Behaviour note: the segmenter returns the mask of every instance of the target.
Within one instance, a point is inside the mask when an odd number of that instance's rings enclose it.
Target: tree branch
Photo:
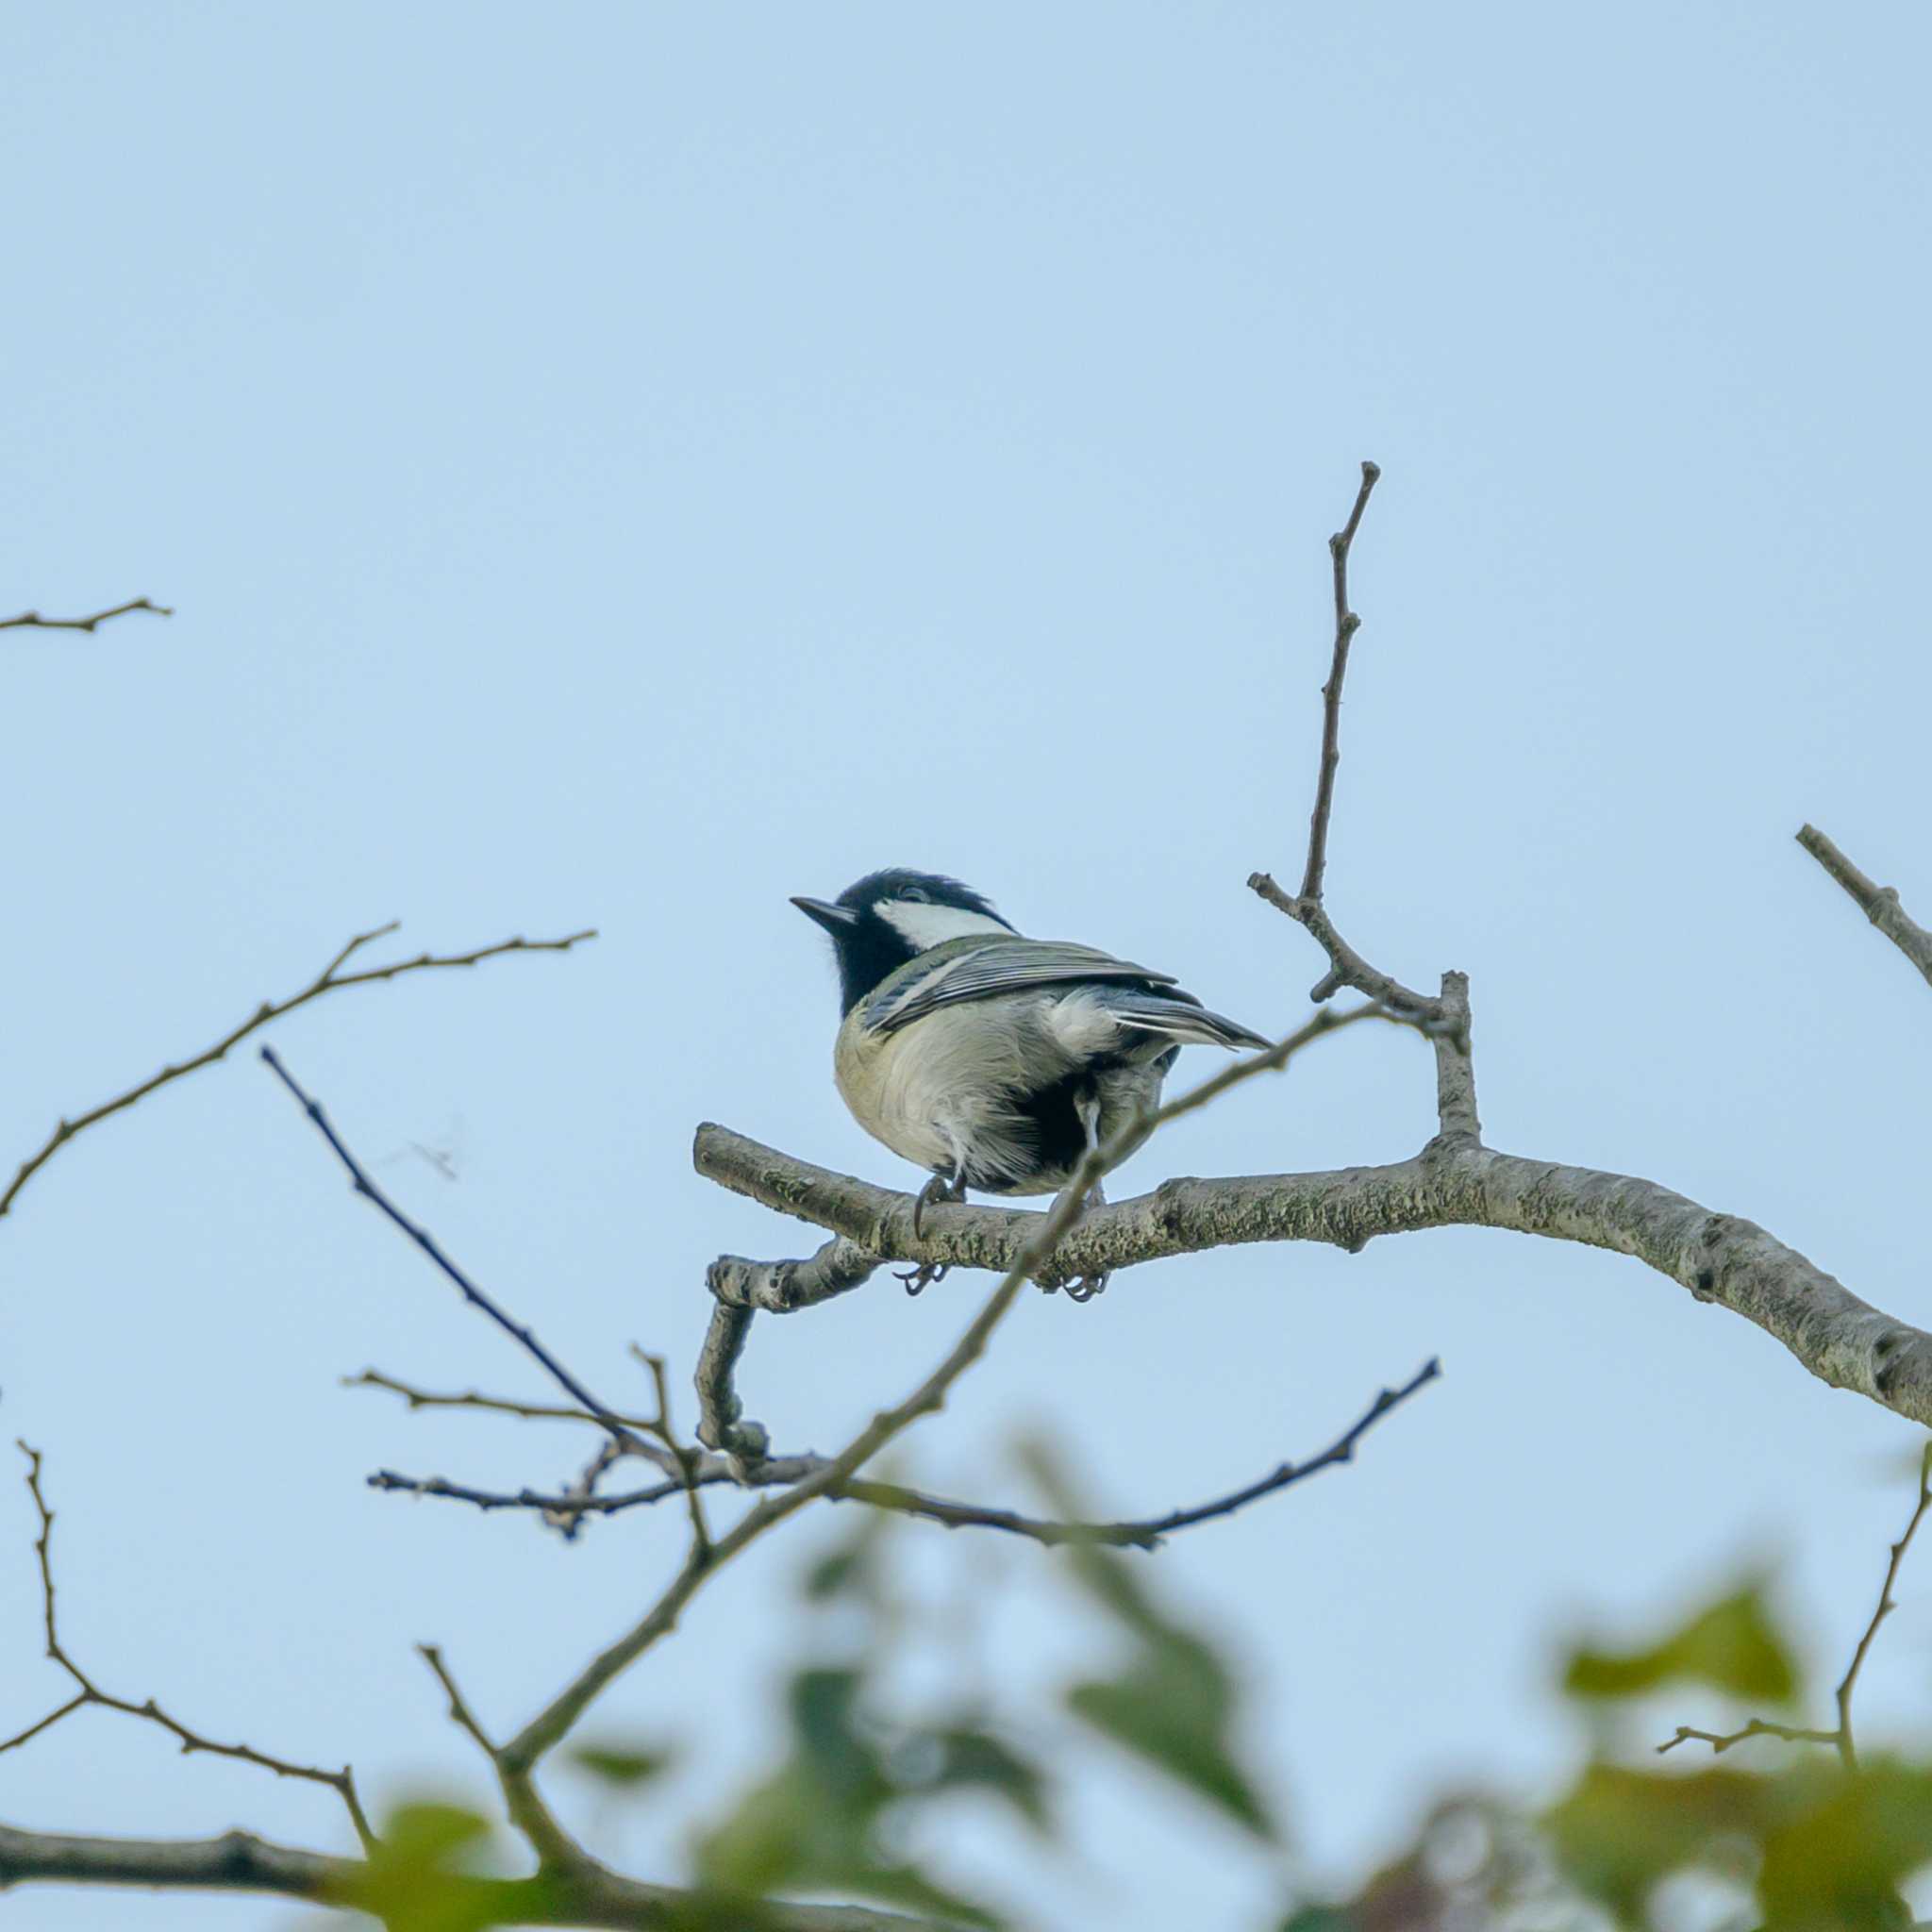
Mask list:
[[[1341,702],[1350,643],[1362,620],[1348,607],[1347,570],[1350,549],[1380,472],[1374,462],[1363,461],[1359,490],[1344,528],[1330,538],[1336,628],[1330,673],[1324,689],[1324,728],[1316,797],[1311,818],[1309,844],[1300,896],[1319,903],[1323,890],[1327,835],[1332,809],[1335,775],[1340,758],[1339,741]]]
[[[1321,1241],[1356,1252],[1379,1236],[1457,1225],[1493,1227],[1604,1248],[1633,1257],[1691,1292],[1750,1320],[1782,1343],[1807,1370],[1831,1386],[1853,1391],[1916,1423],[1932,1425],[1932,1336],[1868,1305],[1804,1257],[1747,1220],[1717,1212],[1647,1179],[1440,1142],[1407,1161],[1315,1173],[1169,1180],[1147,1194],[1091,1209],[1054,1253],[1053,1276],[1123,1270],[1147,1261],[1223,1246],[1279,1241]],[[1035,1212],[974,1205],[942,1208],[928,1216],[922,1242],[909,1240],[910,1197],[805,1162],[708,1123],[697,1132],[693,1155],[696,1171],[725,1188],[835,1232],[884,1257],[984,1269],[1010,1267],[1041,1219]]]
[[[1896,888],[1877,886],[1855,865],[1827,836],[1807,824],[1796,835],[1798,841],[1849,894],[1876,926],[1905,956],[1927,981],[1932,984],[1932,932],[1921,926],[1903,911]]]
[[[1077,1542],[1153,1551],[1172,1533],[1227,1515],[1324,1470],[1349,1461],[1359,1440],[1382,1419],[1441,1373],[1433,1358],[1404,1386],[1381,1391],[1363,1415],[1326,1449],[1300,1463],[1285,1462],[1269,1475],[1217,1499],[1156,1517],[1114,1522],[1083,1522],[1033,1518],[1010,1510],[941,1498],[897,1484],[853,1478],[825,1491],[830,1500],[852,1501],[934,1522],[949,1528],[981,1527],[1015,1534],[1050,1547]],[[507,1508],[561,1515],[573,1512],[612,1514],[656,1504],[684,1491],[687,1484],[675,1479],[633,1491],[590,1497],[477,1490],[439,1478],[412,1478],[384,1470],[369,1479],[375,1489],[464,1502],[488,1512]],[[725,1457],[708,1457],[691,1480],[697,1485],[768,1488],[792,1485],[827,1467],[828,1458],[808,1455],[767,1459],[740,1474]]]
[[[475,1283],[441,1248],[429,1232],[408,1217],[376,1185],[333,1127],[322,1107],[294,1080],[272,1047],[263,1046],[259,1055],[307,1114],[350,1176],[353,1191],[372,1203],[392,1224],[411,1239],[469,1303],[519,1343],[584,1409],[589,1410],[622,1446],[648,1456],[650,1446],[610,1408],[599,1401],[536,1337],[531,1327],[516,1321]]]
[[[1857,1641],[1849,1665],[1834,1694],[1840,1724],[1833,1731],[1790,1726],[1754,1717],[1739,1731],[1720,1735],[1683,1725],[1656,1750],[1661,1755],[1687,1741],[1704,1741],[1717,1755],[1755,1737],[1770,1737],[1790,1742],[1820,1743],[1835,1747],[1847,1773],[1857,1773],[1858,1764],[1852,1720],[1852,1705],[1858,1677],[1882,1623],[1897,1606],[1891,1594],[1906,1555],[1932,1502],[1932,1442],[1921,1454],[1918,1495],[1911,1514],[1899,1539],[1890,1546],[1889,1561],[1876,1606]]]
[[[18,1748],[78,1710],[91,1706],[121,1712],[152,1723],[175,1738],[183,1755],[202,1753],[247,1762],[283,1777],[325,1785],[337,1792],[365,1850],[374,1845],[374,1836],[358,1798],[351,1766],[333,1772],[283,1760],[243,1743],[225,1744],[203,1737],[160,1708],[152,1697],[140,1705],[101,1690],[64,1648],[58,1634],[56,1612],[56,1589],[51,1561],[51,1534],[55,1517],[42,1488],[41,1452],[23,1441],[17,1444],[29,1463],[26,1481],[41,1524],[35,1546],[42,1584],[45,1655],[63,1671],[75,1687],[75,1695],[44,1717],[0,1743],[0,1753]]]
[[[31,628],[71,630],[92,633],[102,624],[132,612],[142,611],[168,618],[175,614],[173,608],[160,606],[143,596],[82,618],[67,619],[49,618],[31,610],[0,621],[0,629]]]
[[[240,1831],[203,1840],[106,1839],[25,1831],[0,1824],[0,1889],[35,1882],[138,1887],[153,1890],[260,1893],[350,1908],[367,1892],[371,1868],[362,1861],[285,1846]],[[696,1924],[718,1923],[721,1902],[709,1895],[629,1880],[599,1865],[590,1864],[518,1880],[451,1875],[438,1879],[438,1902],[451,1924],[611,1928],[611,1932],[678,1932]],[[857,1907],[761,1902],[740,1916],[741,1924],[756,1921],[763,1932],[946,1932],[941,1922]]]
[[[327,993],[352,986],[375,983],[419,971],[474,966],[489,958],[514,952],[564,952],[597,936],[591,928],[558,940],[530,941],[519,937],[465,954],[451,956],[421,955],[417,958],[351,974],[341,974],[341,969],[359,948],[398,929],[395,921],[352,938],[314,980],[296,993],[279,1002],[263,1003],[255,1013],[208,1048],[182,1062],[164,1066],[157,1074],[73,1120],[61,1119],[45,1143],[24,1163],[0,1197],[0,1218],[5,1216],[28,1180],[67,1142],[84,1129],[137,1103],[163,1086],[224,1058],[234,1046],[262,1026]]]

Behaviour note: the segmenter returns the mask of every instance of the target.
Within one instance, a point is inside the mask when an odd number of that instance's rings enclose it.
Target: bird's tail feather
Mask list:
[[[1217,1045],[1231,1049],[1270,1047],[1274,1042],[1266,1037],[1200,1006],[1155,997],[1123,999],[1117,996],[1108,1003],[1119,1024],[1170,1039],[1177,1042]]]

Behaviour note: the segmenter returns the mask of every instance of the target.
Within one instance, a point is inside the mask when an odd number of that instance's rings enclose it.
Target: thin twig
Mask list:
[[[854,1478],[826,1491],[831,1500],[856,1502],[957,1528],[985,1528],[1017,1535],[1047,1546],[1084,1543],[1153,1551],[1172,1533],[1226,1516],[1326,1469],[1350,1461],[1361,1437],[1441,1372],[1433,1358],[1405,1385],[1381,1391],[1368,1409],[1334,1443],[1305,1461],[1284,1463],[1269,1475],[1215,1500],[1152,1518],[1108,1522],[1084,1522],[1034,1518],[1012,1510],[944,1499],[898,1484]],[[482,1491],[438,1478],[411,1478],[385,1470],[368,1480],[377,1489],[468,1503],[487,1512],[506,1508],[561,1515],[570,1512],[613,1514],[663,1502],[686,1487],[674,1479],[638,1491],[599,1496]],[[691,1477],[693,1484],[771,1488],[793,1484],[827,1466],[828,1457],[803,1456],[769,1459],[741,1475],[723,1457],[709,1458]]]
[[[508,1815],[537,1854],[540,1869],[549,1872],[574,1869],[591,1863],[588,1856],[558,1823],[528,1775],[503,1773],[500,1748],[491,1741],[457,1684],[438,1646],[420,1643],[418,1649],[446,1694],[451,1720],[470,1737],[491,1766],[497,1768]]]
[[[1800,843],[1865,911],[1869,919],[1905,956],[1928,982],[1932,984],[1932,932],[1921,926],[1904,912],[1896,888],[1877,886],[1825,835],[1807,824],[1795,835]]]
[[[1324,729],[1316,798],[1311,817],[1309,845],[1300,896],[1318,903],[1322,898],[1327,836],[1332,809],[1335,775],[1340,758],[1339,741],[1341,700],[1350,644],[1361,619],[1348,607],[1347,568],[1350,550],[1380,470],[1374,462],[1362,462],[1360,487],[1345,525],[1328,541],[1332,558],[1336,633],[1329,678],[1324,689]]]
[[[1137,1119],[1083,1157],[1071,1179],[1016,1260],[941,1363],[905,1401],[878,1414],[826,1466],[778,1494],[755,1505],[724,1538],[707,1547],[692,1543],[679,1571],[646,1615],[596,1657],[504,1746],[501,1763],[526,1772],[564,1738],[603,1690],[674,1627],[683,1608],[711,1575],[755,1541],[817,1498],[850,1481],[866,1463],[921,1417],[941,1407],[954,1382],[982,1356],[993,1332],[1027,1281],[1077,1218],[1090,1190],[1159,1119],[1145,1124]]]
[[[1792,1727],[1754,1718],[1745,1726],[1734,1733],[1719,1734],[1679,1724],[1672,1738],[1656,1747],[1657,1755],[1662,1755],[1688,1741],[1705,1742],[1716,1756],[1757,1737],[1768,1737],[1790,1742],[1807,1742],[1835,1745],[1840,1743],[1840,1733]]]
[[[602,1424],[602,1419],[590,1409],[578,1407],[526,1403],[471,1391],[454,1393],[441,1393],[421,1390],[370,1367],[357,1375],[341,1377],[341,1386],[347,1388],[369,1387],[391,1392],[403,1398],[411,1410],[425,1408],[458,1408],[508,1415],[523,1419],[552,1420]],[[641,1417],[613,1412],[618,1420],[632,1428],[644,1429],[650,1424]]]
[[[643,1452],[644,1446],[638,1433],[597,1398],[544,1347],[528,1325],[517,1322],[478,1287],[441,1248],[429,1232],[409,1219],[374,1182],[331,1124],[324,1109],[294,1079],[272,1047],[262,1046],[259,1056],[300,1105],[349,1174],[354,1191],[373,1204],[394,1226],[410,1238],[470,1303],[525,1349],[570,1395],[625,1446]]]
[[[1715,1755],[1755,1737],[1767,1736],[1787,1741],[1817,1743],[1835,1747],[1847,1773],[1859,1769],[1851,1714],[1857,1683],[1881,1624],[1896,1607],[1892,1592],[1908,1547],[1932,1504],[1932,1441],[1922,1450],[1918,1495],[1911,1514],[1898,1540],[1891,1544],[1878,1603],[1858,1640],[1847,1669],[1834,1694],[1840,1724],[1831,1731],[1789,1726],[1753,1717],[1740,1731],[1718,1735],[1680,1724],[1672,1738],[1657,1747],[1659,1755],[1690,1740],[1707,1742]]]
[[[92,1705],[154,1723],[175,1739],[183,1755],[202,1753],[251,1763],[280,1776],[324,1785],[337,1792],[366,1852],[375,1841],[357,1791],[352,1766],[334,1771],[291,1763],[242,1743],[226,1744],[204,1737],[161,1709],[152,1697],[138,1705],[102,1690],[73,1658],[59,1639],[56,1611],[56,1589],[51,1560],[51,1532],[56,1517],[42,1490],[42,1457],[38,1450],[20,1441],[17,1445],[29,1463],[26,1482],[40,1521],[40,1532],[35,1546],[42,1583],[45,1652],[75,1686],[75,1694],[54,1711],[0,1743],[0,1753],[18,1748],[75,1711]]]
[[[49,618],[31,610],[0,621],[0,630],[29,627],[46,629],[72,630],[92,633],[102,624],[129,613],[142,610],[167,619],[175,614],[174,608],[159,606],[144,596],[82,618],[69,619]]]
[[[1876,1607],[1857,1645],[1851,1662],[1834,1695],[1840,1720],[1839,1734],[1840,1755],[1848,1770],[1857,1770],[1857,1762],[1852,1722],[1852,1704],[1857,1679],[1880,1625],[1896,1607],[1892,1592],[1905,1557],[1932,1500],[1932,1441],[1922,1450],[1919,1491],[1914,1507],[1901,1537],[1890,1546],[1889,1560]]]
[[[189,1059],[165,1066],[150,1078],[76,1118],[60,1120],[45,1143],[23,1164],[0,1198],[0,1218],[5,1216],[27,1181],[67,1142],[83,1130],[137,1103],[159,1088],[224,1058],[234,1046],[262,1026],[327,993],[350,987],[392,979],[418,971],[474,966],[489,958],[515,952],[564,952],[597,936],[591,928],[557,940],[530,941],[520,937],[457,956],[427,955],[344,975],[339,971],[358,949],[396,930],[395,921],[352,938],[309,985],[284,1000],[267,1003],[215,1043]]]

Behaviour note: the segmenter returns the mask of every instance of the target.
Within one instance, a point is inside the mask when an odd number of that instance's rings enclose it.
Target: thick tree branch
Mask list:
[[[75,1694],[56,1709],[0,1744],[0,1753],[18,1748],[75,1712],[90,1706],[113,1710],[151,1723],[175,1738],[183,1755],[201,1753],[250,1763],[282,1777],[326,1786],[337,1793],[361,1843],[367,1849],[375,1840],[358,1797],[351,1766],[333,1771],[286,1761],[243,1743],[225,1744],[202,1736],[159,1707],[152,1697],[138,1705],[102,1690],[74,1659],[59,1639],[56,1611],[56,1592],[51,1556],[51,1532],[56,1519],[42,1488],[42,1457],[25,1441],[17,1443],[28,1463],[26,1482],[41,1525],[35,1546],[42,1586],[45,1654],[75,1685]]]
[[[1851,1390],[1915,1422],[1932,1426],[1932,1336],[1864,1303],[1824,1271],[1751,1222],[1715,1211],[1647,1179],[1438,1141],[1415,1158],[1390,1165],[1310,1173],[1167,1181],[1149,1193],[1091,1210],[1054,1254],[1055,1275],[1121,1270],[1151,1260],[1222,1246],[1278,1241],[1317,1241],[1357,1251],[1374,1237],[1447,1226],[1487,1226],[1600,1247],[1633,1257],[1704,1299],[1744,1316],[1783,1343],[1806,1369],[1832,1386]],[[694,1164],[707,1178],[891,1257],[988,1269],[1010,1267],[1041,1218],[1033,1212],[973,1205],[944,1208],[930,1216],[916,1249],[909,1238],[910,1197],[801,1161],[717,1125],[705,1124],[695,1137]]]
[[[78,1117],[60,1120],[45,1143],[25,1161],[0,1198],[0,1218],[5,1216],[28,1180],[65,1144],[84,1129],[137,1103],[163,1086],[224,1058],[234,1046],[262,1026],[327,993],[350,987],[392,979],[414,972],[475,966],[489,958],[515,952],[563,952],[596,937],[594,930],[582,931],[558,940],[529,941],[520,937],[458,956],[428,955],[345,974],[340,969],[362,947],[398,929],[396,921],[352,938],[310,984],[284,1000],[267,1003],[214,1044],[184,1061],[165,1066],[150,1078]]]
[[[175,614],[173,608],[159,606],[144,596],[80,618],[69,619],[48,618],[37,611],[30,610],[0,621],[0,629],[31,628],[71,630],[92,633],[104,623],[133,612],[148,612],[167,619]]]
[[[371,1868],[361,1861],[280,1845],[240,1831],[203,1840],[102,1839],[25,1831],[0,1824],[0,1890],[34,1882],[137,1887],[152,1890],[257,1893],[305,1900],[320,1906],[352,1907],[369,1891]],[[451,1876],[439,1881],[438,1908],[446,1907],[450,1924],[608,1928],[608,1932],[677,1932],[695,1924],[720,1923],[721,1901],[689,1891],[630,1880],[593,1863],[520,1879]],[[856,1907],[760,1901],[741,1917],[767,1932],[944,1932],[940,1922]]]
[[[1825,835],[1807,824],[1795,835],[1800,843],[1849,894],[1876,926],[1905,956],[1928,982],[1932,984],[1932,932],[1919,925],[1903,909],[1896,888],[1877,886]]]

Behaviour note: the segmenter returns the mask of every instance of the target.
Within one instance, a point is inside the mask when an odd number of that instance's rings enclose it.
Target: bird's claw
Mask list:
[[[1084,1275],[1062,1285],[1065,1293],[1074,1304],[1085,1304],[1104,1292],[1109,1278],[1105,1273],[1095,1275]]]
[[[957,1204],[964,1201],[966,1191],[962,1180],[936,1174],[930,1178],[914,1198],[911,1221],[911,1231],[915,1241],[922,1239],[924,1215],[927,1208],[942,1202]]]
[[[926,1288],[943,1279],[950,1271],[950,1265],[927,1262],[895,1275],[904,1284],[908,1297],[917,1297]]]

